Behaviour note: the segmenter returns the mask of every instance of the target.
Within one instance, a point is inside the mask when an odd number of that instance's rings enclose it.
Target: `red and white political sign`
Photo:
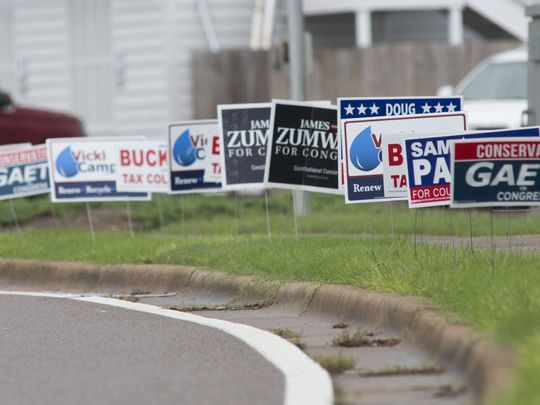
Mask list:
[[[117,189],[120,191],[133,191],[167,193],[169,189],[168,160],[168,145],[166,141],[146,141],[142,142],[135,142],[130,145],[123,146],[118,148],[118,153]]]

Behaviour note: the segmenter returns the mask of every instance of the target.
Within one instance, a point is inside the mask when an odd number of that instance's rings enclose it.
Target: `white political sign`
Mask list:
[[[117,190],[117,178],[120,162],[118,150],[123,146],[145,141],[143,137],[116,137],[68,138],[51,138],[46,141],[49,167],[49,175],[51,190],[51,198],[53,202],[80,202],[103,201],[127,201],[131,200],[144,201],[150,200],[151,194],[144,192],[126,192]]]
[[[465,113],[461,113],[454,116],[444,117],[440,117],[440,121],[430,129],[426,129],[421,131],[406,131],[399,133],[385,133],[382,139],[381,149],[382,153],[383,174],[384,196],[396,200],[408,200],[407,171],[407,165],[405,157],[405,139],[441,134],[454,133],[460,133],[467,130],[467,122]]]
[[[168,193],[169,186],[168,145],[167,141],[145,141],[141,142],[132,143],[120,146],[117,151],[119,162],[117,174],[117,190],[123,191]]]
[[[196,120],[177,123],[169,125],[168,147],[169,151],[169,161],[170,193],[175,194],[200,193],[223,191],[222,182],[222,161],[218,123],[217,120]]]

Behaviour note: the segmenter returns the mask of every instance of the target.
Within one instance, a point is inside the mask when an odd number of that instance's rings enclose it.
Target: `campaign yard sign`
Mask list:
[[[150,199],[151,195],[145,192],[125,192],[117,190],[117,181],[118,169],[120,164],[118,151],[121,146],[144,141],[143,137],[117,137],[99,138],[54,138],[46,140],[50,176],[51,196],[53,202],[80,202],[103,201],[116,201],[133,200],[146,201]]]
[[[382,138],[382,154],[383,174],[384,196],[396,200],[408,200],[407,172],[407,168],[404,149],[405,139],[410,139],[416,137],[426,137],[426,132],[406,132],[397,134],[387,134],[386,132]],[[463,112],[463,120],[447,121],[451,125],[446,126],[444,134],[452,133],[465,132],[467,124],[466,116]],[[438,130],[442,130],[445,126],[442,126],[430,134],[443,134]]]
[[[298,189],[318,192],[339,194],[338,176],[338,146],[337,123],[337,108],[320,104],[283,101],[274,101],[272,108],[269,142],[265,173],[265,183],[269,186],[290,189]]]
[[[454,131],[463,129],[466,125],[466,117],[464,113],[447,113],[443,114],[408,115],[373,118],[360,118],[353,120],[348,120],[344,123],[343,140],[345,155],[346,203],[360,203],[377,201],[394,200],[395,198],[385,197],[382,159],[383,155],[381,150],[384,134],[405,133],[433,133],[448,128]]]
[[[268,134],[270,126],[271,103],[253,103],[246,104],[218,105],[218,120],[220,143],[223,147],[222,159],[223,177],[223,188],[233,190],[264,187],[264,177],[266,158],[266,151],[268,143]]]
[[[49,181],[47,157],[47,150],[45,145],[30,146],[26,145],[22,145],[16,149],[16,147],[2,148],[0,151],[0,200],[43,194],[49,192]]]
[[[168,145],[166,141],[141,141],[143,142],[128,143],[119,147],[117,151],[118,155],[117,188],[120,191],[130,191],[168,193],[169,186]]]
[[[405,153],[406,157],[409,193],[408,198],[410,208],[449,205],[450,201],[450,185],[451,181],[450,162],[450,145],[448,141],[466,139],[501,138],[508,137],[540,137],[540,127],[529,127],[510,130],[484,131],[451,135],[435,135],[419,138],[405,140]]]
[[[169,146],[169,162],[170,192],[174,194],[198,193],[205,192],[222,191],[222,174],[221,163],[222,159],[220,150],[219,133],[217,120],[198,120],[176,123],[169,126],[168,142]]]
[[[370,118],[385,117],[406,115],[450,113],[462,111],[463,101],[461,96],[454,96],[452,97],[374,97],[338,98],[338,126],[341,134],[343,134],[345,122],[361,118]],[[339,136],[341,157],[339,167],[341,180],[340,187],[344,185],[344,167],[343,158],[344,154],[341,148],[342,140],[343,135]]]
[[[503,138],[501,139],[466,140],[451,141],[451,171],[452,175],[451,190],[451,207],[525,206],[540,205],[540,139],[520,138]]]

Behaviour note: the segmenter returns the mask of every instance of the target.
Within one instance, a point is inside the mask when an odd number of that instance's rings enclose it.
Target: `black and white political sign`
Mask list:
[[[223,147],[222,160],[224,188],[232,190],[251,188],[264,188],[264,177],[269,128],[272,103],[255,103],[248,104],[218,105],[217,113],[220,137]]]
[[[271,125],[269,133],[269,144],[266,163],[265,182],[268,186],[273,187],[340,194],[338,183],[338,164],[339,150],[337,130],[337,108],[319,104],[285,101],[273,101],[272,106]]]

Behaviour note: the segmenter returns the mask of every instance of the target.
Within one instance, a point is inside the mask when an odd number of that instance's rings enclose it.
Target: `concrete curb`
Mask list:
[[[351,287],[335,285],[319,285],[307,282],[283,283],[265,281],[249,276],[234,276],[223,273],[188,266],[170,265],[97,265],[74,262],[42,262],[14,259],[0,261],[0,284],[3,288],[47,290],[51,291],[117,293],[190,291],[214,294],[231,297],[233,301],[244,301],[248,300],[291,307],[299,312],[312,311],[326,314],[341,320],[355,319],[380,327],[390,328],[399,331],[403,338],[421,347],[432,355],[453,367],[460,369],[471,383],[480,402],[484,403],[500,396],[510,380],[516,354],[512,349],[495,343],[486,336],[469,327],[449,323],[428,301],[417,298],[363,290]]]

